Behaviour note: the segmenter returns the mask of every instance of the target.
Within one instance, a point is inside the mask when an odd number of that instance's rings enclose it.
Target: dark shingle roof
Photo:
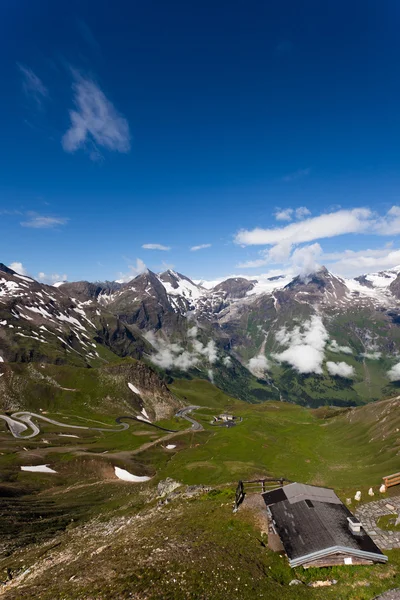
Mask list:
[[[263,498],[271,513],[277,531],[281,539],[290,562],[301,564],[301,558],[317,553],[319,556],[340,549],[354,555],[362,556],[366,553],[372,554],[374,560],[387,560],[378,547],[363,529],[358,534],[350,531],[348,519],[352,514],[336,495],[333,490],[300,484],[291,484],[282,488],[263,494]]]

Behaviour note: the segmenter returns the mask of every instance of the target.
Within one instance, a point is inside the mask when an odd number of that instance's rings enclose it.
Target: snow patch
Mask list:
[[[21,466],[21,471],[35,472],[50,473],[54,473],[58,472],[45,465],[38,465],[36,466]]]
[[[131,383],[128,383],[128,387],[132,390],[131,391],[138,395],[141,395],[141,393],[139,389]]]
[[[150,480],[150,477],[146,476],[137,476],[130,473],[126,470],[118,467],[114,467],[116,477],[124,481],[135,482],[145,482]]]
[[[145,408],[143,407],[141,411],[141,412],[144,416],[146,419],[150,421],[150,419],[147,412]]]

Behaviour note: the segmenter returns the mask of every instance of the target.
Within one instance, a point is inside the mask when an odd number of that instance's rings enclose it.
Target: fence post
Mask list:
[[[244,481],[240,480],[237,487],[235,496],[235,500],[233,512],[236,513],[240,504],[243,502],[245,495],[243,482]]]

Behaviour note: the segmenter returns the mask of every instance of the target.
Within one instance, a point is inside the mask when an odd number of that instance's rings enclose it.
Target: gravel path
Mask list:
[[[389,514],[400,514],[400,497],[394,497],[364,504],[358,508],[355,512],[356,517],[360,520],[364,528],[380,549],[387,549],[400,548],[400,531],[385,531],[379,528],[376,524],[377,519],[381,516]],[[395,597],[400,599],[400,596]]]

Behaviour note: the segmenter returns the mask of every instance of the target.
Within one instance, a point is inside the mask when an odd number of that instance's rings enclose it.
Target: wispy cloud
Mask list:
[[[132,264],[128,265],[129,272],[124,273],[120,272],[116,281],[119,283],[124,283],[130,281],[138,275],[146,271],[147,268],[143,260],[139,258],[136,259],[136,264]]]
[[[192,246],[190,249],[190,251],[198,251],[204,249],[209,248],[213,245],[209,243],[207,244],[203,244],[195,246]]]
[[[171,250],[171,247],[160,244],[154,243],[147,243],[149,244],[144,244],[143,243],[142,248],[148,250],[152,250],[167,251]]]
[[[101,156],[99,148],[102,147],[108,150],[124,153],[130,151],[130,134],[128,121],[120,114],[101,89],[93,80],[83,77],[78,71],[73,71],[74,82],[72,87],[76,109],[70,111],[71,126],[62,138],[62,145],[65,151],[72,152],[83,148],[87,150],[92,160],[98,160]]]
[[[282,177],[282,181],[286,182],[290,182],[308,176],[311,172],[311,168],[306,168],[304,169],[299,169],[293,172],[289,173]]]
[[[302,207],[298,207],[295,211],[295,215],[298,220],[301,220],[311,215],[311,211],[306,207],[304,206],[300,206]]]
[[[302,206],[295,209],[290,208],[284,209],[277,209],[274,215],[276,220],[285,221],[291,221],[294,217],[298,220],[301,220],[312,214],[308,207]]]
[[[379,271],[396,267],[400,265],[400,249],[392,248],[390,244],[382,248],[372,249],[362,249],[357,251],[349,250],[345,250],[341,252],[325,253],[321,257],[325,263],[331,263],[330,268],[335,272],[348,276],[374,271]]]
[[[33,98],[38,108],[42,108],[43,100],[48,97],[48,90],[39,77],[28,67],[17,62],[17,66],[22,75],[22,86],[25,94],[29,97]]]
[[[278,209],[274,214],[276,220],[283,221],[290,221],[292,220],[293,210],[292,208],[288,208],[286,209]]]
[[[34,228],[39,229],[50,229],[67,224],[69,220],[68,218],[39,215],[40,214],[29,212],[31,213],[27,213],[27,220],[21,222],[20,225],[24,227]]]
[[[61,274],[57,273],[47,274],[43,272],[39,272],[37,278],[40,282],[48,284],[48,285],[52,285],[56,283],[63,282],[67,281],[67,274]]]

